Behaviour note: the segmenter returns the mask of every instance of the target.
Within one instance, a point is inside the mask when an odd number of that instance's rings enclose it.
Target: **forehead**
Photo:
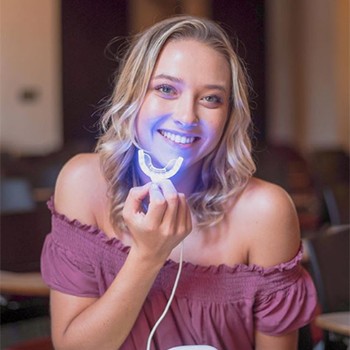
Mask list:
[[[229,84],[230,78],[230,67],[228,62],[224,55],[207,44],[193,39],[182,39],[170,41],[163,47],[157,60],[153,75],[163,74],[166,73],[182,79],[189,75],[194,76],[215,82],[219,81],[222,83]]]

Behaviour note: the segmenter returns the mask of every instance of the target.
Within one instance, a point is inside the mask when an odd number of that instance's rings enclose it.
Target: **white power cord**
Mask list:
[[[150,333],[148,338],[146,350],[150,350],[151,348],[151,342],[154,334],[159,325],[164,318],[169,309],[175,294],[179,280],[181,274],[183,261],[183,255],[184,241],[181,242],[180,254],[180,258],[179,265],[176,277],[170,297],[164,310],[162,314],[152,329]]]

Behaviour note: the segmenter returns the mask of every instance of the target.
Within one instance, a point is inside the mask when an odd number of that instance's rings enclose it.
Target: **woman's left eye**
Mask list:
[[[211,96],[205,96],[203,99],[204,101],[209,103],[212,104],[218,104],[222,103],[222,99],[218,96],[214,95],[209,95]]]

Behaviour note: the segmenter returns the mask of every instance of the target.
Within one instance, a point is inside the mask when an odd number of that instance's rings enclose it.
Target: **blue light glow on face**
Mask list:
[[[215,150],[221,139],[229,111],[230,81],[230,68],[225,58],[214,49],[200,42],[191,40],[170,41],[164,47],[158,59],[148,86],[147,91],[135,121],[138,148],[145,151],[149,156],[140,156],[148,166],[146,170],[142,169],[135,153],[135,160],[142,184],[151,177],[149,171],[158,174],[166,174],[181,192],[190,194],[197,185],[202,173],[202,166],[206,158]],[[179,169],[173,174],[168,170],[179,163]],[[184,159],[181,163],[176,160],[180,158]]]
[[[166,166],[162,168],[158,168],[153,165],[152,160],[149,154],[145,153],[141,148],[138,152],[138,161],[141,169],[144,173],[146,175],[150,178],[152,182],[158,182],[164,179],[168,179],[175,175],[179,170],[181,166],[183,161],[183,157],[178,157],[177,159],[173,159],[168,162]]]

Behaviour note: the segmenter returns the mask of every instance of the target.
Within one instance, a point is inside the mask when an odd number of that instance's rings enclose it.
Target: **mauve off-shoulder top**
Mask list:
[[[152,349],[164,350],[181,345],[205,344],[213,346],[220,350],[248,350],[254,348],[254,331],[258,330],[269,335],[279,335],[299,328],[311,321],[315,312],[317,300],[315,288],[309,275],[300,265],[302,254],[301,250],[292,260],[269,268],[240,264],[233,266],[197,266],[185,261],[174,299],[166,316],[160,324],[154,336]],[[56,212],[51,199],[49,206],[52,212],[52,230],[46,238],[41,257],[41,271],[44,280],[50,288],[68,294],[84,297],[101,297],[120,270],[126,259],[130,248],[115,238],[110,239],[99,229],[68,218]],[[170,296],[178,268],[178,263],[168,260],[160,271],[142,308],[133,328],[120,350],[139,350],[146,349],[146,342],[152,328],[162,313]]]

